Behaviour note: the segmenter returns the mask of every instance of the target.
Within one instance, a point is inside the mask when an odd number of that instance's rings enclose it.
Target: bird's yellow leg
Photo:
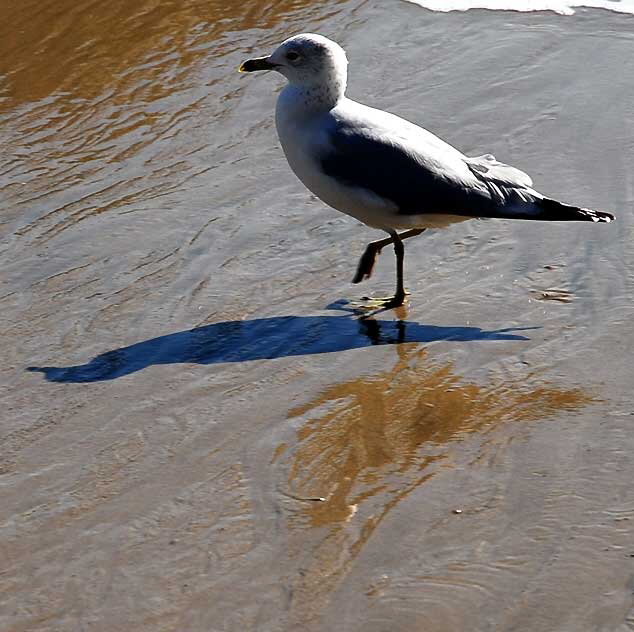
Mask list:
[[[377,255],[384,246],[391,242],[393,243],[396,258],[397,286],[394,296],[388,297],[364,297],[360,303],[354,303],[353,307],[360,310],[381,310],[395,308],[402,306],[408,293],[404,287],[404,248],[402,240],[422,233],[426,229],[412,229],[399,234],[395,231],[391,232],[389,238],[370,243],[361,259],[354,283],[370,276]]]

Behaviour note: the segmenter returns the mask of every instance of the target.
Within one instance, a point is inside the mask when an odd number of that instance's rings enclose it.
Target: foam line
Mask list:
[[[587,0],[583,2],[578,2],[562,0],[405,0],[421,7],[440,12],[461,11],[478,8],[482,9],[526,12],[537,11],[551,11],[564,15],[573,15],[576,8],[600,8],[619,13],[634,14],[634,0]]]

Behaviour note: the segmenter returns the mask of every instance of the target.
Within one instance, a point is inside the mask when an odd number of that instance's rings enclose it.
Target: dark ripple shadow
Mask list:
[[[247,361],[334,352],[376,345],[396,344],[410,342],[501,340],[528,340],[528,338],[510,332],[531,329],[535,327],[511,328],[485,331],[477,327],[452,327],[425,325],[407,321],[383,321],[371,319],[356,319],[346,316],[281,316],[249,320],[220,322],[162,336],[102,353],[85,364],[65,367],[28,367],[29,371],[42,372],[48,381],[64,383],[84,383],[116,379],[153,365],[182,363],[209,364]]]

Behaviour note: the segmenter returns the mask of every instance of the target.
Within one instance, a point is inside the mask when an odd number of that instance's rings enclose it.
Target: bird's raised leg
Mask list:
[[[383,247],[393,242],[391,235],[390,237],[372,242],[369,243],[359,261],[356,273],[351,283],[358,283],[371,277],[372,273],[377,257],[380,253]]]
[[[392,236],[387,238],[369,243],[360,259],[356,273],[352,281],[354,283],[358,283],[371,277],[376,260],[383,247],[393,242]],[[420,229],[412,229],[405,231],[398,236],[401,240],[421,234],[426,229],[422,228]]]
[[[363,309],[376,309],[381,310],[399,307],[404,304],[406,293],[404,286],[404,246],[402,240],[405,238],[417,235],[426,229],[413,229],[400,235],[394,231],[390,231],[390,236],[389,240],[380,240],[386,243],[393,242],[396,259],[397,284],[394,296],[385,298],[364,298]]]

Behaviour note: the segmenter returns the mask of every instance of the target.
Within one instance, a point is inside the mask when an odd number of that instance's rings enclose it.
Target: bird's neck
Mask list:
[[[278,104],[284,104],[284,108],[295,109],[299,112],[312,113],[322,111],[328,111],[335,107],[340,100],[344,97],[346,85],[345,78],[330,77],[328,81],[321,81],[318,83],[289,83],[283,90],[279,97]]]

